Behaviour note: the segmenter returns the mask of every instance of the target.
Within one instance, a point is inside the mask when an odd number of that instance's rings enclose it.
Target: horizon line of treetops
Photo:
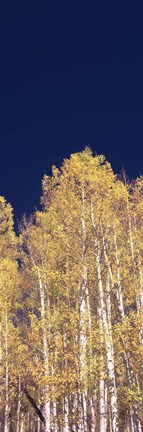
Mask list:
[[[18,236],[14,231],[13,210],[4,197],[0,197],[0,432],[143,432],[143,240],[143,176],[131,182],[127,181],[124,172],[119,177],[113,173],[111,166],[102,155],[94,155],[88,146],[83,152],[73,154],[64,161],[60,169],[53,166],[51,176],[45,175],[42,184],[42,211],[37,211],[28,219],[24,216],[20,224]]]

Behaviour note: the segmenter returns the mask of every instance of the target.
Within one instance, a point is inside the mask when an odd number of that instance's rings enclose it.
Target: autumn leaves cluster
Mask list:
[[[28,221],[24,216],[19,228],[19,237],[14,233],[12,208],[1,196],[0,201],[0,395],[1,399],[0,414],[0,429],[9,432],[11,424],[19,432],[29,430],[40,431],[40,426],[34,412],[22,394],[21,385],[26,387],[40,407],[45,417],[45,431],[87,431],[111,432],[134,431],[139,432],[143,430],[142,404],[143,400],[143,269],[143,177],[138,178],[130,184],[126,179],[124,173],[119,177],[114,174],[109,163],[105,161],[104,156],[94,156],[88,147],[82,152],[71,155],[70,159],[64,161],[60,170],[53,166],[52,177],[45,175],[42,184],[43,192],[41,200],[42,210],[35,213]]]

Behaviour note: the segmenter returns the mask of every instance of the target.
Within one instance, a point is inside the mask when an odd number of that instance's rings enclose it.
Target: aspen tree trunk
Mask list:
[[[64,420],[63,429],[64,432],[69,432],[69,401],[68,396],[65,396],[63,399],[63,416]],[[63,330],[63,343],[64,349],[66,352],[66,332],[64,328]],[[67,361],[65,361],[65,368],[67,364]]]
[[[109,406],[109,432],[112,432],[112,426],[111,415],[111,411]]]
[[[117,282],[117,286],[116,293],[118,304],[118,306],[121,317],[122,323],[123,321],[125,316],[123,300],[123,295],[121,283],[120,270],[120,264],[118,256],[118,251],[116,235],[115,231],[113,229],[114,233],[114,237],[115,253],[116,262]],[[105,242],[104,237],[103,239],[104,249],[104,253],[107,264],[109,271],[110,278],[112,286],[113,289],[114,287],[113,282],[113,278],[112,271],[110,263],[109,258],[106,251]],[[132,384],[132,375],[133,373],[131,369],[130,371],[130,368],[127,356],[124,352],[124,356],[126,367],[129,383],[131,386]],[[107,288],[107,300],[109,297],[109,293]],[[108,302],[108,312],[109,310],[109,300]],[[111,309],[110,311],[110,318],[111,316]],[[109,318],[109,313],[108,315],[108,320]]]
[[[96,427],[97,421],[95,411],[95,407],[96,399],[94,394],[90,399],[90,403],[91,415],[91,432],[95,432],[96,431]]]
[[[77,432],[78,430],[78,423],[77,425],[78,419],[78,393],[75,393],[72,398],[72,419],[73,417],[72,426],[72,430],[73,432]]]
[[[92,358],[93,354],[92,349],[92,344],[91,337],[92,333],[91,316],[90,305],[89,300],[89,296],[88,287],[87,285],[86,294],[86,303],[88,319],[88,331],[90,336],[90,340],[89,347],[90,358]],[[92,395],[89,401],[89,406],[91,414],[91,432],[94,432],[96,427],[95,407],[95,396],[94,394],[92,398]],[[86,412],[87,424],[87,428],[89,428],[88,422],[87,407],[86,408]]]
[[[107,430],[107,405],[105,395],[105,380],[104,378],[100,378],[99,385],[99,418],[100,432],[106,432]],[[101,358],[102,363],[103,362],[103,358]]]
[[[110,383],[110,389],[109,387],[110,395],[111,410],[112,420],[112,426],[113,432],[117,432],[118,430],[118,420],[117,399],[116,386],[115,377],[114,358],[113,345],[111,332],[109,332],[107,319],[105,307],[103,299],[103,290],[101,282],[100,285],[100,293],[101,309],[102,313],[103,325],[105,333],[106,343],[107,366],[108,371],[108,375]]]
[[[51,414],[52,420],[51,427],[52,431],[57,432],[57,405],[55,401],[53,401],[52,404],[52,416]]]
[[[30,419],[29,410],[26,416],[25,415],[26,419],[25,417],[26,422],[25,420],[27,430],[30,432]]]
[[[84,431],[86,432],[88,428],[87,421],[87,391],[85,390],[82,394],[82,403],[83,417]]]
[[[123,295],[121,282],[120,273],[120,265],[118,255],[117,245],[116,234],[113,225],[114,240],[115,252],[116,264],[117,282],[116,296],[118,304],[118,308],[121,315],[122,319],[124,319],[124,314]],[[111,281],[112,289],[114,289],[113,278],[112,270],[110,260],[107,251],[107,247],[106,242],[104,238],[102,227],[102,225],[101,224],[102,237],[104,254],[105,260],[108,268],[110,281]],[[109,304],[109,302],[111,306],[111,301],[108,301],[108,299],[110,295],[111,294],[107,292],[108,312],[110,307]],[[111,311],[110,313],[110,320],[111,318]]]
[[[64,432],[69,432],[69,401],[67,395],[65,398],[64,396],[63,405],[64,421],[64,426],[63,428]]]
[[[140,311],[140,307],[141,309],[143,305],[143,277],[141,265],[141,258],[138,246],[137,244],[137,259],[138,269],[140,285],[139,290],[139,309]],[[136,218],[134,214],[134,228],[136,235],[137,233]],[[132,242],[132,249],[133,247],[133,240]],[[134,254],[134,248],[133,250],[133,256]]]
[[[117,288],[116,293],[119,311],[120,313],[122,322],[124,321],[125,313],[124,314],[123,296],[121,283],[120,272],[120,264],[118,256],[118,249],[117,244],[116,233],[113,226],[114,239],[115,253],[116,262],[117,282]],[[124,351],[124,355],[123,353],[125,363],[128,381],[130,388],[132,389],[134,384],[135,384],[134,378],[134,374],[126,353],[126,350],[125,345],[123,340]],[[104,254],[109,271],[112,287],[113,289],[113,278],[112,271],[108,255],[107,254],[105,241],[103,236],[103,240]],[[130,418],[130,422],[133,432],[136,432],[134,407],[133,408],[130,412],[131,420]],[[139,432],[140,430],[140,423],[139,425]],[[107,294],[107,298],[108,300],[108,296]],[[109,306],[108,309],[109,311]],[[138,424],[138,419],[137,422]]]
[[[85,377],[86,359],[86,346],[87,342],[86,337],[86,322],[85,318],[86,312],[86,306],[87,284],[87,277],[86,256],[86,235],[85,214],[85,203],[84,190],[84,186],[82,186],[82,279],[80,297],[80,356],[81,378],[81,382],[84,386]],[[87,432],[87,401],[85,389],[80,396],[81,412],[81,417],[83,417],[83,420],[81,421],[81,425],[83,421],[83,426],[80,428],[84,427],[84,432]]]
[[[135,419],[134,421],[135,427],[135,432],[142,432],[142,428],[140,420],[138,414],[138,408],[136,404],[134,404],[133,411],[133,415]]]
[[[118,287],[117,291],[117,295],[118,307],[123,321],[125,315],[124,312],[123,296],[123,292],[121,283],[120,268],[120,264],[118,254],[117,242],[115,229],[114,231],[114,237],[115,253],[116,263],[117,281],[117,287]]]
[[[139,249],[137,245],[137,262],[138,266],[139,280],[140,283],[138,284],[140,285],[139,288],[139,312],[143,307],[143,276],[142,272],[141,259]],[[143,326],[141,326],[141,328],[139,332],[139,339],[141,344],[143,345]],[[136,220],[134,215],[134,225],[135,231],[137,234]]]
[[[106,432],[107,430],[107,390],[107,386],[105,382],[105,378],[102,375],[105,375],[105,370],[103,370],[102,372],[101,370],[101,375],[100,379],[99,384],[99,401],[100,425],[100,432],[104,431]],[[102,340],[103,336],[103,332],[104,330],[102,322],[102,316],[101,307],[98,307],[99,325],[101,337]],[[108,313],[109,316],[111,313],[111,309],[109,301],[109,297],[107,294],[107,300],[109,307],[107,307]],[[103,356],[102,353],[100,358],[101,360],[101,366],[104,362]]]
[[[138,252],[138,263],[139,271],[140,287],[140,308],[142,308],[143,306],[143,277],[141,265],[141,261],[139,251]]]
[[[134,283],[134,287],[136,298],[136,304],[137,310],[139,313],[140,309],[140,304],[139,295],[137,291],[136,276],[136,269],[135,262],[134,249],[133,236],[132,229],[131,216],[130,218],[129,204],[127,200],[127,213],[128,219],[129,235],[129,239],[130,247],[132,262],[133,275]]]
[[[48,379],[49,373],[49,367],[48,352],[47,335],[45,317],[45,296],[44,289],[39,270],[38,272],[39,283],[39,287],[41,306],[41,317],[42,321],[43,341],[43,346],[44,360],[44,364],[45,378]],[[45,432],[50,432],[50,409],[49,390],[47,382],[45,385]]]
[[[78,430],[79,432],[83,432],[84,430],[84,421],[83,416],[82,401],[82,395],[80,390],[79,388],[78,401]]]
[[[114,432],[118,432],[119,428],[118,427],[118,416],[117,401],[117,397],[115,377],[114,358],[113,347],[112,336],[110,331],[109,333],[108,321],[107,316],[104,299],[104,295],[102,279],[101,273],[100,256],[100,252],[99,245],[96,238],[96,229],[95,225],[93,207],[92,202],[91,205],[91,218],[93,227],[94,235],[95,255],[96,267],[98,279],[99,304],[99,308],[101,309],[102,323],[105,334],[106,355],[107,361],[108,379],[109,377],[110,386],[109,390],[110,394],[111,413],[112,423],[112,431]]]
[[[0,407],[2,407],[2,386],[1,388],[2,382],[2,325],[0,321]],[[1,416],[0,419],[0,430],[2,430],[2,425]]]
[[[141,265],[141,261],[139,251],[138,252],[138,259],[139,275],[140,284],[139,295],[139,309],[141,312],[141,308],[143,311],[143,278]],[[142,325],[139,332],[139,340],[141,345],[143,345],[143,325]]]
[[[20,417],[21,401],[21,381],[19,376],[18,389],[18,402],[17,406],[16,421],[16,432],[20,432]]]
[[[38,416],[37,421],[37,432],[40,432],[40,418]]]
[[[121,317],[123,323],[125,315],[124,309],[123,298],[123,293],[121,284],[120,269],[120,264],[118,256],[118,251],[116,233],[114,228],[113,226],[114,237],[115,255],[116,261],[117,281],[117,288],[116,292],[119,310]],[[123,345],[125,350],[124,353],[124,359],[126,367],[128,382],[130,386],[131,390],[135,383],[134,374],[126,353],[126,350],[125,345],[123,340]],[[133,432],[138,431],[140,432],[142,430],[140,420],[139,420],[137,407],[134,406],[132,410],[130,410],[131,420],[130,419],[131,426],[133,429],[134,427]],[[132,258],[134,257],[133,246],[132,237],[132,233],[130,232],[131,249],[132,253]],[[113,278],[111,269],[108,257],[106,256],[106,260],[108,263],[108,269],[110,266],[110,271],[111,283]],[[106,253],[106,249],[104,249],[105,251],[105,255]],[[130,227],[131,229],[131,224]],[[105,246],[105,241],[104,244]],[[135,271],[134,274],[135,276]],[[137,427],[138,429],[135,428]]]
[[[5,421],[4,432],[9,432],[10,422],[9,416],[10,412],[9,401],[9,373],[8,356],[8,322],[7,311],[7,307],[6,305],[5,312],[5,343],[6,361],[6,369],[5,386]]]
[[[122,321],[124,320],[125,312],[124,314],[123,297],[121,284],[120,271],[120,264],[118,256],[118,251],[116,235],[115,230],[114,233],[114,238],[115,250],[116,264],[117,270],[118,290],[119,288],[118,297],[118,302],[119,308],[121,315]],[[142,430],[141,424],[139,419],[137,406],[135,404],[132,409],[130,411],[130,417],[131,415],[130,422],[132,432],[141,432]],[[134,374],[126,353],[126,348],[124,352],[124,357],[126,368],[128,381],[131,388],[131,390],[134,384],[135,386],[135,383]],[[134,260],[133,242],[132,240],[131,221],[130,223],[130,243],[132,255],[132,259]],[[134,278],[135,276],[135,269],[134,271]],[[124,341],[123,344],[124,346]]]
[[[51,404],[51,428],[53,432],[57,432],[57,403],[54,399]],[[55,331],[54,333],[55,347],[54,355],[55,357],[53,362],[51,366],[51,370],[53,378],[54,380],[55,368],[55,364],[57,360],[57,350],[58,340],[58,336]],[[52,385],[52,391],[53,397],[56,393],[56,387],[53,383]]]
[[[116,233],[114,230],[114,236],[115,254],[116,261],[117,277],[118,284],[117,297],[119,309],[121,316],[122,322],[123,322],[125,315],[123,301],[123,297],[121,284],[120,271],[120,264],[118,256],[118,251],[117,242]],[[124,353],[124,357],[126,366],[128,381],[130,386],[132,387],[133,381],[133,373],[130,367],[129,362],[125,351]]]
[[[134,422],[133,417],[134,419],[134,413],[132,408],[130,408],[130,428],[131,432],[135,432]]]
[[[100,429],[99,432],[107,432],[107,409],[105,397],[105,380],[104,376],[105,374],[105,370],[103,370],[100,372],[99,389],[99,425]],[[103,341],[102,343],[103,335],[103,329],[102,316],[101,307],[99,304],[98,310],[98,314],[99,324],[101,343],[101,348],[103,343]],[[103,355],[102,353],[100,357],[101,366],[102,366],[104,362]]]
[[[23,413],[22,412],[21,417],[20,428],[20,432],[24,432],[24,422],[25,418]]]

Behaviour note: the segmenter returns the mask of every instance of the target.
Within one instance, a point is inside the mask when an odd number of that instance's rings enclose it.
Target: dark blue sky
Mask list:
[[[15,218],[20,218],[24,211],[28,214],[34,210],[34,206],[38,207],[41,190],[41,181],[44,173],[51,174],[51,164],[61,165],[63,159],[69,156],[71,152],[82,150],[88,143],[96,153],[104,153],[112,165],[115,172],[119,172],[123,164],[131,179],[143,172],[143,16],[141,7],[124,2],[124,6],[116,2],[86,2],[85,7],[83,2],[35,1],[7,1],[0,8],[0,195],[4,195],[14,208]]]

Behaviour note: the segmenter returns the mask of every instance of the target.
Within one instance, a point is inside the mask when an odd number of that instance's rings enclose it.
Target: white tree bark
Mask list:
[[[96,430],[96,426],[97,422],[95,410],[96,398],[95,394],[94,393],[90,399],[90,403],[91,417],[91,432],[95,432]]]
[[[136,282],[136,269],[135,262],[134,245],[133,238],[132,225],[128,201],[127,202],[127,216],[128,216],[129,238],[130,247],[132,263],[133,276],[134,284],[134,288],[136,296],[136,304],[137,310],[139,313],[140,309],[140,302],[139,295]]]
[[[65,398],[64,396],[63,402],[63,406],[64,420],[64,424],[63,431],[65,432],[69,432],[69,403],[68,396],[66,396]]]
[[[53,401],[52,404],[52,419],[51,428],[53,432],[57,432],[57,406],[56,401]]]
[[[24,432],[24,422],[25,418],[23,413],[22,412],[21,417],[20,428],[20,432]]]
[[[121,283],[120,268],[120,263],[118,255],[118,248],[117,243],[116,232],[113,225],[114,244],[115,250],[116,269],[117,281],[116,298],[117,296],[118,307],[122,322],[124,321],[125,314],[124,309],[123,296],[123,292]],[[124,359],[126,367],[127,376],[130,387],[132,389],[135,384],[135,380],[133,371],[129,360],[126,352],[126,348],[123,340],[124,352]],[[134,405],[132,410],[130,410],[131,419],[131,424],[134,429],[133,430],[134,432],[137,431],[141,432],[141,424],[139,419],[137,406]],[[100,223],[101,227],[102,237],[104,254],[109,273],[112,289],[114,289],[113,278],[112,270],[110,261],[107,250],[108,250],[103,234],[102,226]],[[106,288],[107,296],[107,304],[108,302],[107,309],[108,323],[110,322],[111,316],[111,309],[110,292],[110,288],[108,288],[108,281],[107,284],[107,290]],[[129,222],[130,238],[130,244],[131,252],[133,263],[134,265],[134,249],[133,245],[131,225],[131,221]],[[135,282],[135,265],[134,267],[134,284]],[[139,304],[138,302],[138,306],[139,308]]]
[[[40,432],[40,418],[38,416],[37,421],[37,432]]]
[[[45,296],[44,289],[41,278],[39,268],[38,270],[39,287],[41,306],[41,316],[42,322],[43,340],[43,344],[44,362],[44,366],[45,378],[48,379],[49,373],[49,365],[48,352],[47,335],[45,317]],[[51,424],[50,419],[50,407],[49,392],[49,388],[47,383],[45,383],[45,432],[50,432],[50,428]]]
[[[85,390],[82,394],[82,404],[83,416],[84,432],[87,432],[88,428],[87,421],[87,391]]]
[[[1,386],[2,382],[2,325],[0,321],[0,405],[2,408],[2,390]],[[0,419],[0,430],[2,430],[2,419]]]
[[[72,415],[73,419],[72,424],[72,431],[75,432],[76,432],[78,428],[77,429],[78,413],[78,395],[79,394],[75,393],[72,398]]]
[[[139,278],[138,296],[139,302],[139,313],[143,307],[143,275],[142,270],[141,257],[139,249],[138,244],[136,245],[137,255],[137,259]],[[140,342],[143,346],[143,326],[141,326],[141,328],[139,332],[139,336]],[[137,232],[136,219],[134,215],[134,226],[135,232],[137,235]],[[137,240],[136,241],[137,243]]]
[[[20,432],[20,418],[21,402],[21,380],[19,376],[18,387],[18,401],[17,406],[16,421],[16,432]]]
[[[86,236],[85,213],[85,203],[84,190],[84,186],[82,186],[82,277],[80,295],[80,368],[81,372],[80,377],[82,385],[84,386],[85,379],[86,375],[86,347],[87,343],[86,330],[86,313],[87,307],[86,300],[88,295],[87,290],[88,292],[87,283],[87,277],[86,254]],[[87,403],[86,392],[84,389],[82,393],[80,396],[80,400],[81,424],[81,431],[83,427],[84,432],[87,432]]]
[[[93,206],[91,202],[91,218],[93,227],[94,235],[95,257],[96,266],[98,281],[99,303],[99,308],[101,309],[102,323],[105,335],[106,355],[107,360],[107,364],[108,376],[110,384],[109,390],[110,394],[111,413],[112,425],[112,431],[114,432],[118,432],[119,428],[118,427],[118,418],[117,397],[115,377],[114,356],[114,354],[112,338],[111,330],[109,328],[107,314],[104,299],[104,293],[101,272],[100,255],[100,251],[99,244],[96,237],[96,228],[94,219],[94,215]]]
[[[80,391],[80,390],[79,388],[78,401],[78,432],[84,432],[84,424],[83,415],[82,400],[82,395]]]
[[[82,189],[82,277],[80,295],[80,355],[81,375],[81,380],[84,380],[84,376],[86,363],[86,333],[85,324],[86,304],[86,300],[87,282],[87,278],[86,257],[86,247],[85,243],[86,239],[86,230],[84,214],[84,189]]]
[[[115,248],[116,264],[117,270],[118,290],[118,303],[122,321],[124,320],[125,312],[124,314],[123,296],[121,284],[120,271],[120,264],[118,256],[118,251],[116,233],[114,229],[114,240]],[[141,423],[139,419],[138,413],[138,409],[136,405],[133,405],[132,409],[130,411],[130,423],[132,432],[141,432],[142,430]],[[135,384],[135,380],[133,371],[127,355],[125,345],[123,340],[123,345],[125,349],[124,352],[124,358],[126,367],[128,382],[130,386],[131,390]],[[135,277],[134,254],[133,242],[132,237],[131,222],[129,217],[129,229],[130,243],[132,258],[134,269],[134,279]],[[137,310],[139,307],[139,303],[138,301],[138,305]]]
[[[99,422],[100,432],[106,432],[107,430],[107,402],[105,392],[105,379],[101,377],[99,383]],[[103,363],[103,359],[101,356],[101,360]]]
[[[7,309],[7,305],[5,308],[5,344],[6,362],[6,368],[5,389],[5,419],[4,432],[9,432],[10,424],[9,413],[10,415],[9,397],[9,372],[8,355],[8,322]]]

